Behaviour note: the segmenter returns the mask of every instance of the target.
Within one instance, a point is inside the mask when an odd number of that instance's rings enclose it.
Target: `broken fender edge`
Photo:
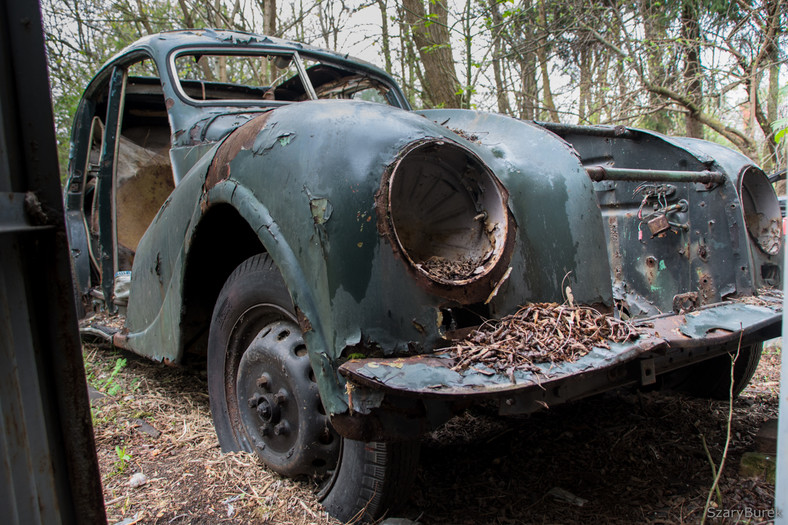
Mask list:
[[[449,400],[466,399],[472,402],[506,398],[529,391],[568,388],[574,392],[571,398],[581,397],[638,380],[640,371],[630,378],[626,368],[639,359],[656,358],[656,374],[665,372],[716,356],[736,347],[741,337],[742,346],[779,335],[782,314],[779,308],[752,305],[741,302],[726,302],[688,314],[669,315],[654,319],[641,329],[641,337],[633,342],[621,344],[611,343],[609,349],[595,347],[590,353],[575,361],[558,365],[542,364],[540,373],[516,371],[514,384],[507,375],[482,367],[453,371],[455,360],[446,353],[393,359],[380,358],[353,360],[343,364],[338,371],[359,389],[376,389],[393,396]],[[584,388],[583,381],[596,373],[604,373],[606,380],[595,380]]]

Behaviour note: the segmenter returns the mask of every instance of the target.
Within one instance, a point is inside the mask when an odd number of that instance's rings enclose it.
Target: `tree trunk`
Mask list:
[[[662,45],[666,39],[667,24],[668,20],[664,12],[665,6],[657,0],[640,0],[640,9],[643,22],[646,52],[647,76],[649,84],[660,87],[665,83],[666,77],[664,65],[662,61],[663,53]],[[644,120],[647,128],[663,133],[669,132],[670,124],[669,116],[664,109],[660,109],[663,105],[663,99],[655,90],[649,89],[649,106],[652,111],[651,115]]]
[[[410,27],[406,21],[406,7],[400,3],[397,3],[398,21],[401,37],[400,37],[402,66],[403,88],[407,98],[413,104],[415,100],[417,90],[415,86],[417,80],[420,85],[424,87],[425,83],[421,68],[417,66],[417,59]],[[424,94],[421,94],[422,105],[426,104]]]
[[[263,22],[263,31],[265,35],[272,36],[276,36],[277,32],[277,23],[276,0],[262,0]],[[263,67],[264,85],[270,86],[276,77],[273,63],[266,60]]]
[[[520,118],[527,120],[534,120],[537,116],[537,109],[539,105],[538,88],[536,80],[536,56],[532,53],[527,53],[519,62],[521,73]]]
[[[695,0],[684,0],[682,8],[682,29],[684,60],[684,74],[685,90],[687,95],[698,108],[702,107],[703,99],[701,77],[701,54],[700,29],[698,21],[697,4]],[[686,136],[696,138],[703,138],[703,128],[696,111],[689,111],[686,116]]]
[[[778,119],[779,85],[780,64],[779,51],[779,37],[782,32],[780,10],[780,3],[770,0],[767,5],[767,11],[770,15],[770,24],[774,25],[773,35],[765,44],[765,61],[764,68],[769,70],[769,82],[767,94],[765,120],[769,125]],[[767,127],[762,126],[766,139],[764,146],[762,168],[768,172],[776,169],[779,155],[778,148],[774,138],[774,132]],[[768,39],[769,31],[766,32]]]
[[[276,0],[263,0],[263,30],[266,35],[273,36],[277,36],[277,15]]]
[[[588,116],[587,111],[587,103],[589,99],[589,94],[591,82],[591,76],[589,64],[589,48],[587,46],[579,50],[579,68],[580,72],[579,87],[578,114],[579,124],[586,124]]]
[[[388,24],[387,5],[386,0],[377,0],[381,15],[381,31],[382,49],[385,65],[385,69],[390,75],[392,72],[392,65],[390,45],[390,38]]]
[[[462,88],[462,98],[463,102],[462,107],[467,109],[471,107],[471,101],[473,81],[473,71],[472,48],[473,31],[471,15],[472,0],[466,0],[465,13],[462,21],[463,35],[465,46],[465,82]]]
[[[552,96],[548,66],[548,52],[549,44],[548,37],[549,33],[547,28],[546,11],[544,4],[545,0],[538,0],[539,28],[539,37],[537,47],[537,54],[541,70],[544,105],[551,121],[556,123],[560,122],[556,108]]]
[[[511,114],[506,88],[503,81],[503,74],[501,64],[502,50],[501,33],[503,30],[503,19],[499,9],[497,0],[489,0],[489,6],[493,25],[491,29],[493,50],[492,55],[492,65],[494,77],[498,112],[504,114]]]
[[[403,0],[407,22],[410,26],[414,42],[418,50],[424,73],[424,91],[426,102],[433,107],[462,107],[462,90],[456,73],[448,27],[448,9],[445,0],[429,0],[429,16],[426,11],[422,0]]]

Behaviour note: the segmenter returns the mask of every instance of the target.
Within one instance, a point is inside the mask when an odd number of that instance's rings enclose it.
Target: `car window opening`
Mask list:
[[[203,51],[178,54],[173,61],[173,69],[183,95],[192,102],[203,103],[218,102],[247,103],[261,101],[297,102],[315,99],[353,99],[392,105],[396,105],[396,101],[384,83],[371,77],[297,54],[256,54],[238,55],[207,53]]]

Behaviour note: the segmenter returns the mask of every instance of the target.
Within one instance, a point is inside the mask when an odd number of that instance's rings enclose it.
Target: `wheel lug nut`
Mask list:
[[[281,390],[274,394],[274,401],[276,404],[280,404],[284,403],[287,399],[288,398],[287,394],[285,390]]]
[[[259,404],[261,397],[258,393],[254,393],[248,400],[248,404],[250,408],[254,408],[255,407]]]
[[[260,388],[267,388],[270,382],[269,378],[267,374],[265,374],[258,378],[256,383],[259,389]]]
[[[267,423],[265,423],[259,427],[259,431],[262,436],[269,436],[271,433],[271,425]]]
[[[276,436],[287,435],[289,432],[289,426],[286,421],[282,421],[274,427],[273,431]]]

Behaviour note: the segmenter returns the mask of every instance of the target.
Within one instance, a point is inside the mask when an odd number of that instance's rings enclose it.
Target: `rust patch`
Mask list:
[[[115,347],[127,350],[130,350],[128,343],[128,334],[126,329],[123,330],[116,333],[112,336],[112,343]]]
[[[312,325],[310,321],[303,312],[303,311],[296,307],[296,314],[299,326],[302,332],[305,333],[312,331],[313,329]]]
[[[620,249],[620,236],[618,226],[618,220],[616,216],[610,216],[608,219],[609,234],[608,251],[611,255],[611,264],[614,275],[614,280],[618,281],[622,280],[623,272],[622,259]]]
[[[654,286],[654,284],[658,276],[659,272],[658,267],[658,263],[657,259],[653,256],[648,256],[645,261],[646,271],[645,269],[645,274],[647,281],[650,286]]]
[[[701,272],[699,275],[699,282],[698,287],[699,291],[698,296],[699,305],[709,304],[715,302],[715,298],[716,296],[714,284],[712,277],[708,274]]]
[[[165,102],[165,106],[168,110],[172,108],[175,104],[174,100],[171,98],[167,98]]]
[[[481,142],[478,135],[474,133],[470,133],[464,130],[457,128],[448,128],[453,132],[463,138],[469,141],[474,143],[481,144]]]
[[[673,303],[672,305],[674,313],[679,314],[694,311],[698,306],[698,293],[694,292],[687,292],[689,293],[678,294],[673,297]]]
[[[242,149],[251,149],[258,134],[264,127],[269,117],[270,113],[266,113],[251,120],[233,131],[219,148],[213,160],[206,176],[205,187],[206,190],[210,189],[220,182],[228,179],[230,175],[230,163]]]

